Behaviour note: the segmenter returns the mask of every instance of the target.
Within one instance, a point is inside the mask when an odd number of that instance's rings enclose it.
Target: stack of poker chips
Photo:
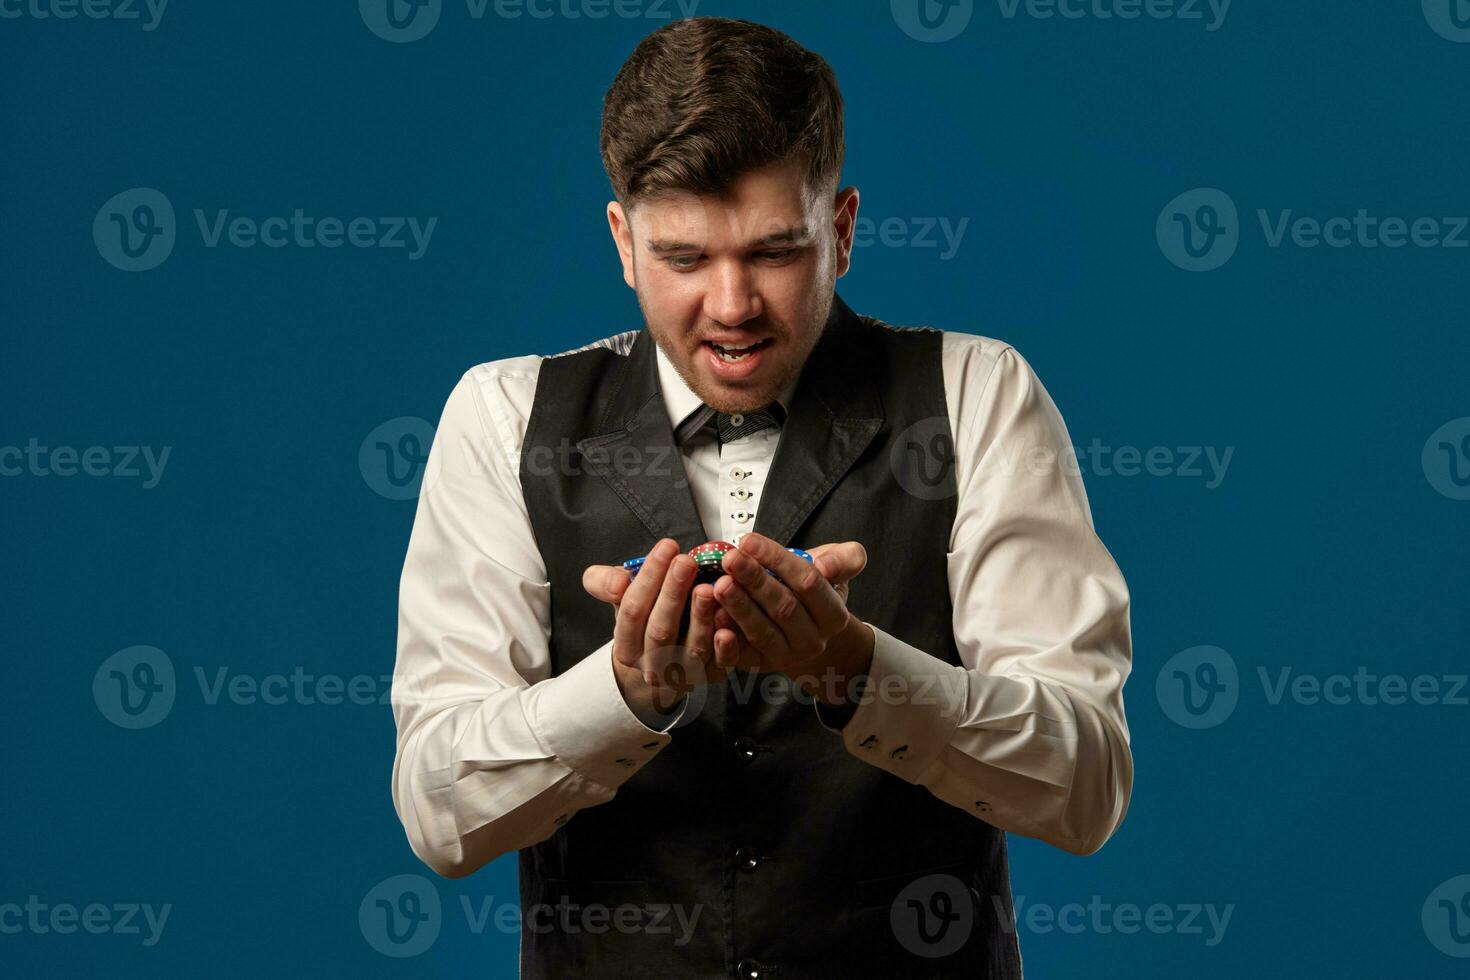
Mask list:
[[[714,583],[723,573],[722,560],[726,552],[736,550],[735,545],[720,539],[703,543],[690,550],[688,554],[695,562],[697,567],[695,583]],[[623,562],[623,567],[630,573],[630,577],[635,577],[645,562],[647,556],[640,556]],[[799,548],[788,548],[787,550],[808,562],[813,560],[809,553]],[[766,573],[774,576],[774,572],[768,569]]]

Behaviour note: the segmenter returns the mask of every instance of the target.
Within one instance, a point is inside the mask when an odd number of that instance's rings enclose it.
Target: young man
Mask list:
[[[472,367],[448,398],[428,467],[401,583],[393,798],[415,853],[444,876],[466,876],[501,854],[519,850],[524,977],[1020,977],[1003,831],[1034,836],[1077,855],[1096,852],[1124,818],[1133,772],[1121,693],[1131,662],[1127,584],[1095,532],[1062,417],[1029,366],[1009,345],[974,334],[894,328],[852,312],[833,290],[849,267],[858,190],[838,187],[843,154],[842,99],[827,63],[776,30],[741,21],[699,17],[672,23],[641,41],[605,96],[601,148],[615,196],[606,217],[646,326],[553,357],[519,356]],[[717,582],[694,585],[695,562],[678,554],[711,539],[736,541]],[[611,562],[648,554],[636,578]]]

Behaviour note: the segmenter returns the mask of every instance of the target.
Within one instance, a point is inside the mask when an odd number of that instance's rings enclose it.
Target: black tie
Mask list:
[[[779,428],[784,420],[785,413],[779,402],[772,402],[767,407],[743,413],[715,413],[715,424],[719,440],[722,445],[768,428]]]

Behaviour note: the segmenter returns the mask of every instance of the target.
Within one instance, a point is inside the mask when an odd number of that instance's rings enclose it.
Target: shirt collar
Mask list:
[[[715,410],[708,406],[690,389],[666,355],[662,347],[654,342],[660,386],[671,426],[674,431],[676,444],[682,443],[694,432],[701,429]],[[793,379],[775,399],[789,416],[792,396],[797,383]]]

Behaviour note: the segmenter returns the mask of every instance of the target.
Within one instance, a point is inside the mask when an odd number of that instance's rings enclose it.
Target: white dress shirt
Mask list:
[[[1027,362],[1009,345],[981,336],[945,331],[941,354],[959,497],[947,555],[955,641],[964,666],[951,665],[878,629],[864,700],[839,732],[849,753],[999,827],[1083,855],[1101,848],[1125,815],[1132,786],[1132,763],[1121,691],[1131,667],[1129,594],[1122,574],[1096,533],[1063,418]],[[550,676],[550,583],[531,528],[519,479],[520,451],[543,357],[528,354],[480,364],[465,373],[447,399],[426,468],[400,585],[398,648],[392,695],[398,738],[392,779],[394,803],[414,852],[441,875],[470,874],[495,857],[546,839],[579,810],[606,802],[678,734],[678,715],[639,719],[624,700],[613,674],[610,640],[565,672]],[[705,530],[728,541],[751,529],[780,433],[769,428],[723,446],[703,432],[679,446]],[[661,390],[674,428],[702,405],[659,350]],[[861,751],[858,743],[874,733],[909,744],[900,759]],[[613,563],[629,556],[595,556],[595,563]]]

